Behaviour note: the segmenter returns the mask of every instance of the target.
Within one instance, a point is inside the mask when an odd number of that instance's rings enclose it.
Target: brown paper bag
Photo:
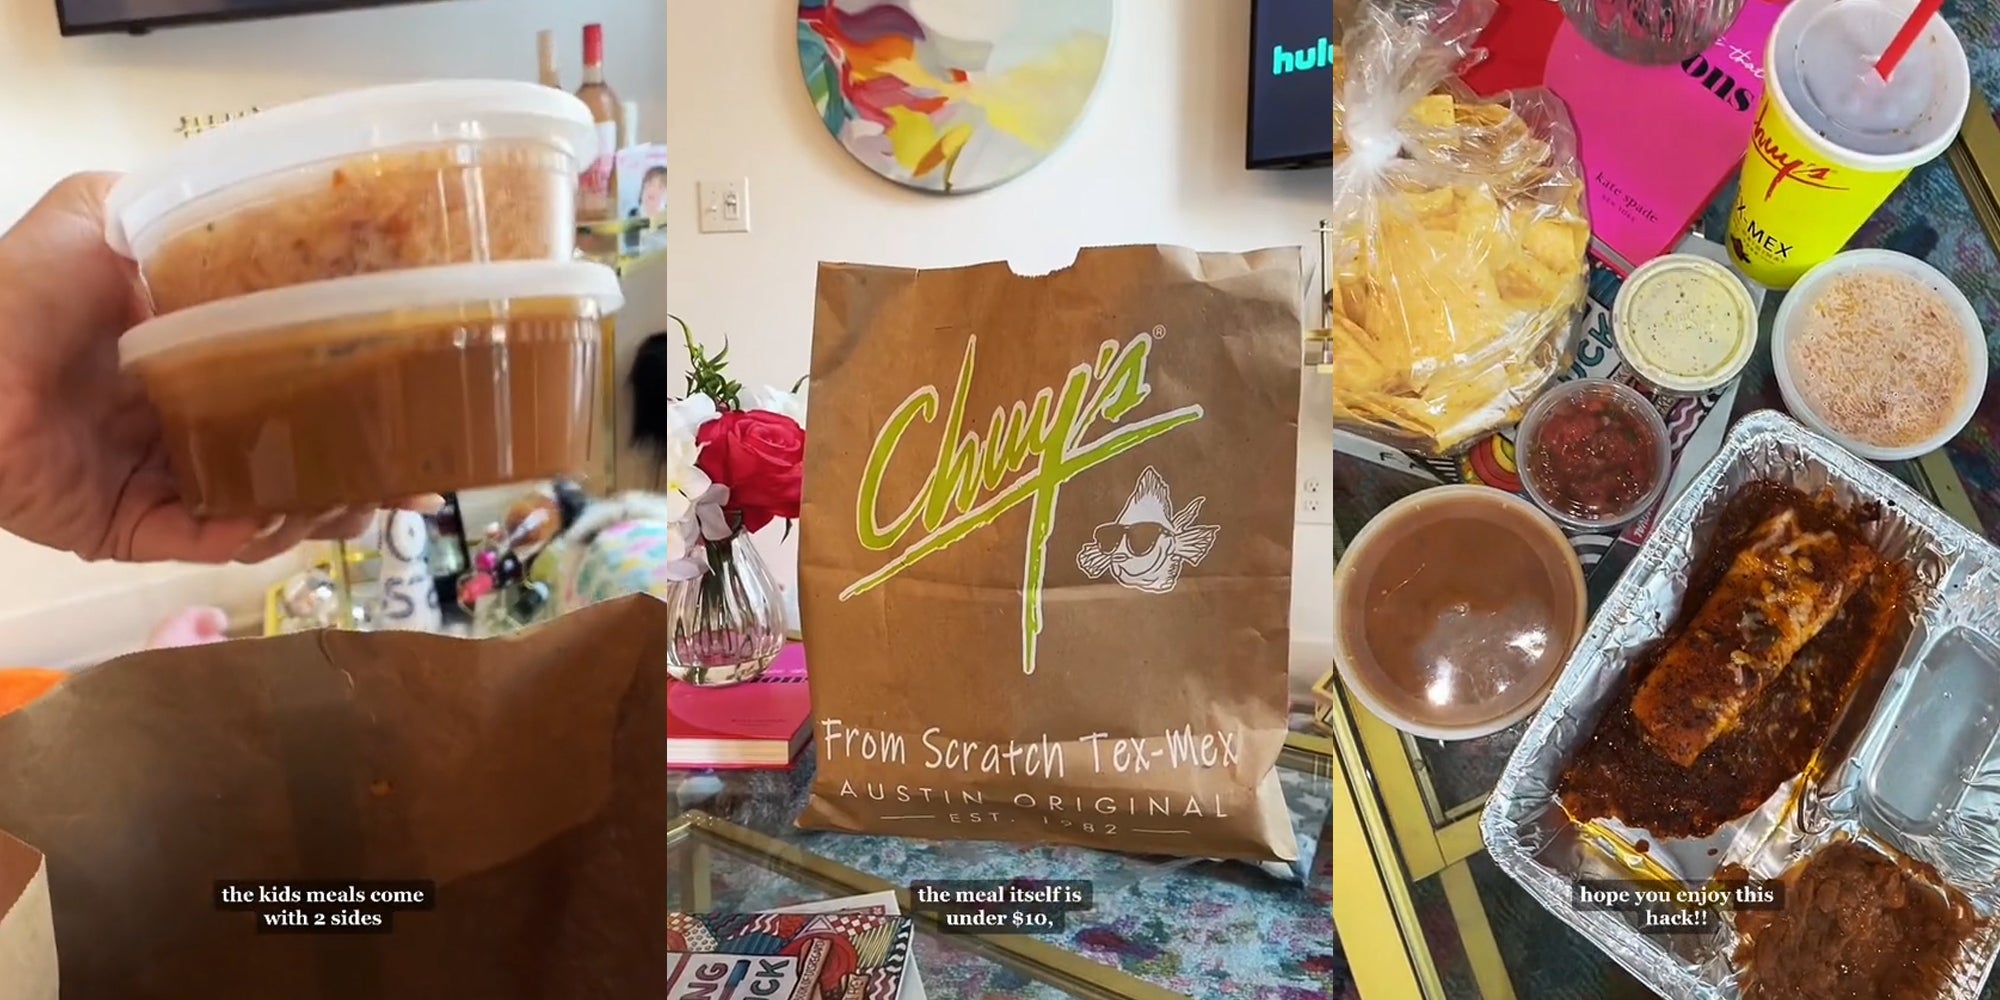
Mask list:
[[[819,270],[800,563],[803,626],[811,658],[819,767],[802,826],[925,837],[1054,841],[1144,853],[1293,860],[1296,842],[1274,768],[1287,728],[1287,665],[1303,277],[1297,248],[1225,255],[1147,246],[1084,250],[1070,268],[1040,277],[1017,276],[1006,263],[933,271],[825,264]]]
[[[26,708],[0,718],[0,826],[21,840],[0,840],[0,975],[0,997],[16,1000],[15,983],[49,983],[33,1000],[53,997],[58,955],[63,1000],[395,1000],[459,996],[484,1000],[624,1000],[658,994],[666,958],[665,605],[642,595],[588,608],[516,637],[475,642],[425,634],[322,632],[134,654],[82,672]],[[397,913],[388,934],[259,934],[256,914],[215,909],[216,880],[430,879],[438,884],[434,911]],[[22,841],[47,855],[47,897],[40,897],[39,859]],[[53,906],[54,948],[38,937]]]
[[[23,843],[0,832],[0,983],[5,983],[7,1000],[58,1000],[57,957],[49,899],[45,861],[41,854]]]

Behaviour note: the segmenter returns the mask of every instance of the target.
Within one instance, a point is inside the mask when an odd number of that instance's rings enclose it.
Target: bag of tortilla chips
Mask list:
[[[1332,295],[1335,422],[1388,445],[1437,454],[1450,453],[1485,434],[1518,421],[1528,404],[1571,361],[1575,322],[1585,301],[1589,226],[1573,127],[1561,99],[1544,90],[1515,91],[1494,101],[1475,97],[1452,75],[1494,12],[1494,0],[1459,0],[1412,11],[1389,0],[1364,0],[1336,52]]]

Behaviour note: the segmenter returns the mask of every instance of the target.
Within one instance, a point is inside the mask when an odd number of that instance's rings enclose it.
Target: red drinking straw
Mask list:
[[[1917,41],[1931,18],[1939,13],[1945,0],[1921,0],[1876,64],[1875,69],[1880,78],[1886,82]]]

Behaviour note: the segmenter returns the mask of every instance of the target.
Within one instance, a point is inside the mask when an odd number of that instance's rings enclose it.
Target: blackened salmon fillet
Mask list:
[[[1732,729],[1797,655],[1835,616],[1881,561],[1873,549],[1860,539],[1832,530],[1808,531],[1801,524],[1797,510],[1787,508],[1760,523],[1687,628],[1671,642],[1634,694],[1631,710],[1644,738],[1660,755],[1684,767],[1692,766],[1701,752]]]

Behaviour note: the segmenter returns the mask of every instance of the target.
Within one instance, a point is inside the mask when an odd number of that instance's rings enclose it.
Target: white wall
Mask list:
[[[354,86],[431,77],[536,77],[536,30],[554,29],[563,44],[565,81],[578,81],[581,25],[594,20],[606,24],[608,74],[623,98],[641,102],[640,138],[659,142],[665,133],[664,0],[462,0],[248,23],[167,30],[141,37],[59,38],[53,0],[0,0],[0,131],[8,154],[0,158],[0,225],[9,225],[53,182],[76,170],[132,168],[174,143],[180,116],[230,113]],[[0,663],[46,662],[84,657],[131,642],[131,627],[105,626],[106,616],[138,616],[140,633],[158,611],[201,600],[232,604],[254,598],[263,581],[283,575],[289,563],[248,572],[157,566],[92,565],[0,534]],[[621,333],[641,334],[664,325],[664,268],[628,284],[631,301]],[[67,631],[68,622],[96,621],[91,640]]]
[[[902,190],[853,161],[821,127],[807,99],[796,58],[794,8],[787,3],[670,0],[668,141],[674,158],[668,294],[674,311],[711,343],[729,337],[733,368],[740,381],[789,385],[809,364],[815,262],[834,259],[904,266],[947,266],[1004,258],[1031,272],[1068,264],[1079,246],[1161,241],[1216,251],[1299,244],[1316,266],[1316,226],[1331,202],[1328,171],[1248,172],[1242,166],[1249,15],[1244,0],[1123,0],[1107,67],[1086,118],[1056,153],[1029,174],[987,193],[943,198]],[[1331,528],[1301,525],[1297,535],[1294,629],[1310,645],[1330,638]],[[751,234],[697,233],[693,193],[699,179],[748,179]],[[1331,451],[1330,402],[1312,407],[1302,421],[1302,465],[1328,481]],[[796,556],[772,528],[763,537],[785,582],[792,580]]]

